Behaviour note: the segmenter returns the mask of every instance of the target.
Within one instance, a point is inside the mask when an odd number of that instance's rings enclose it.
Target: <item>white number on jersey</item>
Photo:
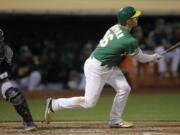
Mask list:
[[[124,36],[124,35],[118,24],[114,26],[110,29],[113,31],[117,38],[118,39]]]
[[[112,34],[114,33],[117,39],[118,39],[124,36],[124,35],[121,29],[120,29],[118,24],[116,25],[111,28],[110,27],[110,31],[109,29],[104,36],[100,41],[100,46],[102,47],[106,47],[109,41],[113,39],[114,35]]]
[[[100,46],[103,47],[104,47],[108,44],[109,40],[112,40],[113,38],[113,34],[108,30],[103,38],[103,39],[100,40]]]

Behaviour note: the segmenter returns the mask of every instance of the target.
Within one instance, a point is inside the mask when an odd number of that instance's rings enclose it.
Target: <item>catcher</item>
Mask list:
[[[24,127],[26,131],[30,131],[38,129],[37,128],[37,127],[34,123],[30,112],[25,98],[21,92],[15,87],[13,85],[10,81],[9,79],[11,75],[11,66],[13,54],[13,52],[10,47],[4,44],[4,34],[2,30],[0,28],[0,78],[1,92],[4,99],[12,104],[16,111],[20,116],[22,118]]]

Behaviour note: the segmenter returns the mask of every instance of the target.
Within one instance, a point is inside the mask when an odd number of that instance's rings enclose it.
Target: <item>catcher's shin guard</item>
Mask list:
[[[29,129],[27,127],[30,125],[32,128],[32,124],[34,128],[32,129],[35,129],[36,125],[35,127],[35,123],[34,125],[33,122],[32,116],[28,107],[26,100],[21,92],[16,88],[10,87],[6,92],[5,94],[6,98],[6,100],[10,102],[14,107],[17,113],[22,117],[24,125],[25,125],[25,129]]]

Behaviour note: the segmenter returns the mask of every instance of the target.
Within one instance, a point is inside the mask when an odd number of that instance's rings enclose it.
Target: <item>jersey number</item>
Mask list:
[[[104,37],[102,37],[104,38],[100,40],[100,46],[103,47],[104,47],[108,44],[109,40],[112,40],[113,38],[113,34],[109,31],[107,31]]]
[[[120,29],[115,26],[116,27],[112,28],[112,31],[108,30],[104,36],[100,41],[100,46],[102,47],[106,47],[109,41],[113,39],[114,35],[115,35],[117,39],[121,38],[123,35],[124,37],[124,35],[121,30],[122,29]],[[112,34],[113,31],[114,34]]]

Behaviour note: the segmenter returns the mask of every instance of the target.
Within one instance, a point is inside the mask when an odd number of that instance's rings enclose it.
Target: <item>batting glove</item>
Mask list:
[[[158,62],[162,57],[160,54],[156,53],[154,55],[154,62]]]

